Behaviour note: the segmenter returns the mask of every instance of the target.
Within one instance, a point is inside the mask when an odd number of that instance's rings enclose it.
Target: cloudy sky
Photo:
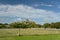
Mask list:
[[[9,23],[19,21],[21,21],[27,18],[29,18],[31,20],[36,22],[37,23],[41,24],[55,22],[59,22],[60,20],[60,0],[0,0],[0,23]]]

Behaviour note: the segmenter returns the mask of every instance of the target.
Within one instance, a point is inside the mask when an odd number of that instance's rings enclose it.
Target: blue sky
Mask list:
[[[60,22],[60,0],[0,0],[0,23],[9,23],[19,21],[21,21],[27,18],[29,18],[31,20],[36,22],[37,23],[41,24],[55,22]]]

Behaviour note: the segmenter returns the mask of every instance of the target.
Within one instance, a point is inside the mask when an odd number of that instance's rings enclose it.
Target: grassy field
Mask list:
[[[21,35],[23,36],[18,37],[19,31],[19,29],[0,29],[0,40],[60,40],[60,29],[46,29],[34,28],[30,28],[26,29],[20,29],[20,36]]]
[[[60,35],[56,34],[53,35],[53,34],[50,35],[49,33],[48,35],[44,35],[36,36],[23,36],[17,37],[19,36],[14,36],[10,37],[12,36],[4,37],[0,37],[0,40],[60,40]]]

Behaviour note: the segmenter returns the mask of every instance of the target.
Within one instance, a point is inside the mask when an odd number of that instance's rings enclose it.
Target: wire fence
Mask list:
[[[5,37],[14,36],[18,36],[19,34],[22,35],[39,35],[52,34],[60,34],[60,29],[50,29],[38,28],[32,28],[22,29],[17,28],[13,29],[0,29],[0,37]]]

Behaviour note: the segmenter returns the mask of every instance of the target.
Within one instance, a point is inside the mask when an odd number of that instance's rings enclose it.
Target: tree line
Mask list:
[[[53,28],[60,29],[60,22],[50,23],[46,23],[42,25],[41,24],[37,24],[33,21],[31,21],[27,19],[25,21],[17,22],[9,23],[11,24],[5,23],[0,23],[0,28]]]

